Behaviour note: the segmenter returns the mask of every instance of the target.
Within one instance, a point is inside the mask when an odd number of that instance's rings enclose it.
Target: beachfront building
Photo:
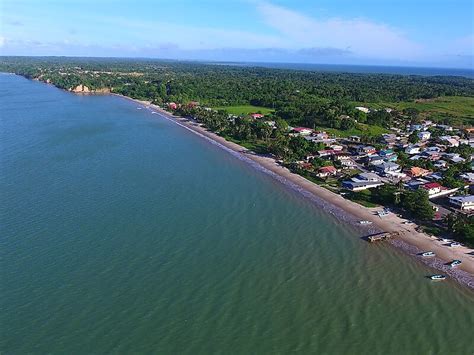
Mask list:
[[[351,179],[347,181],[343,181],[342,186],[345,190],[346,189],[353,191],[360,191],[384,185],[382,181],[381,183],[380,177],[373,173],[362,173]]]
[[[176,110],[178,106],[175,102],[171,102],[167,104],[169,109],[174,110]]]
[[[348,190],[355,191],[355,192],[369,189],[384,185],[383,184],[383,183],[379,181],[379,182],[358,181],[357,181],[345,181],[341,184],[343,188]]]
[[[325,178],[329,176],[335,176],[337,173],[337,169],[333,166],[324,166],[326,167],[321,167],[318,171],[317,176],[321,178]]]
[[[457,196],[451,197],[450,196],[449,201],[454,207],[464,211],[467,211],[474,210],[474,195],[469,195],[467,196]]]

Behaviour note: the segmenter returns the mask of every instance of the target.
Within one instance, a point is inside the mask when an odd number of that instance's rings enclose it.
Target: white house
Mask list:
[[[392,162],[385,162],[381,164],[375,166],[375,169],[381,173],[398,172],[400,172],[400,165],[397,164]]]
[[[419,154],[420,152],[420,147],[418,146],[410,145],[405,148],[405,153],[411,155],[415,154]]]
[[[431,133],[427,131],[422,131],[417,134],[418,138],[422,140],[429,140],[431,136]]]
[[[449,200],[452,205],[461,210],[473,210],[474,208],[474,195],[469,195],[467,196],[458,196],[450,197]]]
[[[293,131],[298,134],[302,136],[306,136],[312,134],[313,132],[313,130],[309,128],[303,127],[295,127],[297,128],[293,128]]]

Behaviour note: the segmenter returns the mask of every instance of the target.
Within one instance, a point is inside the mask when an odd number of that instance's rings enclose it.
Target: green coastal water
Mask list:
[[[356,231],[335,219],[292,190],[212,144],[126,100],[109,96],[76,96],[43,84],[10,75],[0,75],[1,237],[1,352],[7,354],[42,353],[84,354],[96,353],[235,354],[291,353],[372,354],[473,354],[474,294],[452,282],[432,283],[424,277],[433,272],[387,245],[370,245],[360,239]]]

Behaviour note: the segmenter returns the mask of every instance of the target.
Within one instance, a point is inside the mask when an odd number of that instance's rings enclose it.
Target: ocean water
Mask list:
[[[7,354],[42,353],[84,354],[88,353],[241,354],[257,353],[398,354],[467,354],[473,352],[474,293],[452,282],[432,283],[425,277],[434,272],[385,244],[369,245],[352,229],[285,186],[208,142],[129,101],[114,96],[78,96],[13,75],[0,75],[0,187],[1,313],[0,352]]]

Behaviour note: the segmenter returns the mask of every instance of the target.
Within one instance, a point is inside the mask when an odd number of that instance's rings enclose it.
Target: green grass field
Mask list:
[[[388,107],[400,110],[407,108],[415,108],[422,112],[428,116],[432,116],[436,118],[443,118],[443,116],[447,116],[456,117],[462,119],[474,120],[474,97],[466,97],[449,96],[443,97],[416,102],[406,102],[392,103],[388,102],[376,103],[356,103],[354,104],[365,106],[372,108],[379,109]]]
[[[324,131],[331,135],[334,135],[338,137],[349,137],[354,135],[361,136],[380,136],[385,133],[389,132],[388,130],[382,127],[370,125],[362,124],[358,124],[358,128],[354,128],[349,130],[340,130],[332,128],[321,127],[317,127],[316,130]]]
[[[256,113],[259,112],[263,114],[269,114],[273,112],[274,110],[264,107],[255,106],[251,105],[242,105],[238,106],[229,106],[213,107],[213,109],[218,110],[224,110],[228,112],[229,114],[240,115],[244,115],[252,113]]]

